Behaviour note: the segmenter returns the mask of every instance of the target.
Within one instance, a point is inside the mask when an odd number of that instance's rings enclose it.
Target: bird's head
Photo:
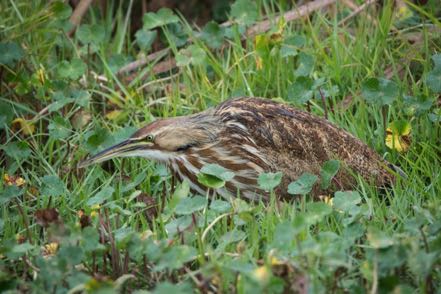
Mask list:
[[[153,160],[162,161],[168,161],[186,152],[193,147],[203,147],[204,144],[209,144],[217,140],[217,135],[219,131],[219,125],[213,117],[205,115],[193,115],[195,116],[180,117],[155,121],[140,129],[129,138],[82,161],[78,166],[81,168],[93,164],[101,162],[118,157],[142,157]]]

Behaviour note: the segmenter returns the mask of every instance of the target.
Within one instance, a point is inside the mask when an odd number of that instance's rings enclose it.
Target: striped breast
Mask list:
[[[179,177],[181,181],[188,181],[192,190],[203,195],[206,193],[207,188],[197,181],[197,176],[203,166],[209,164],[217,164],[235,173],[234,178],[226,183],[224,187],[216,190],[216,193],[227,199],[238,195],[249,200],[257,200],[261,198],[268,199],[268,194],[258,188],[257,179],[260,174],[268,170],[268,166],[264,157],[257,148],[248,142],[244,144],[240,139],[229,138],[228,142],[220,141],[211,145],[195,148],[190,148],[186,153],[175,158],[170,162],[170,166],[174,173]]]

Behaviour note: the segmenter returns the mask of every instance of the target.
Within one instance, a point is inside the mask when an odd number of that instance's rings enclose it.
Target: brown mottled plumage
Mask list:
[[[225,197],[236,196],[238,189],[242,197],[252,200],[260,199],[267,200],[269,194],[258,189],[257,178],[260,173],[281,171],[283,175],[282,183],[275,192],[280,198],[287,198],[287,185],[306,172],[320,176],[320,169],[324,162],[331,159],[339,159],[343,166],[333,180],[334,187],[338,189],[353,189],[356,182],[351,173],[356,173],[377,186],[388,186],[394,181],[394,177],[389,171],[387,163],[365,144],[349,133],[326,120],[283,104],[260,98],[239,98],[226,101],[216,107],[193,115],[155,121],[135,133],[130,139],[102,152],[83,162],[82,166],[120,156],[139,156],[167,163],[175,174],[182,180],[188,180],[193,190],[203,194],[205,189],[198,181],[197,175],[204,164],[215,163],[235,172],[235,177],[217,192]],[[321,191],[317,183],[312,192],[314,197],[331,191]]]

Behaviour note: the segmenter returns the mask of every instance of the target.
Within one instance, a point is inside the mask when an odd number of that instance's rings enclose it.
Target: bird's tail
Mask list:
[[[388,165],[390,169],[391,169],[402,177],[403,179],[407,179],[408,177],[408,175],[399,167],[393,164],[391,164],[389,163]]]

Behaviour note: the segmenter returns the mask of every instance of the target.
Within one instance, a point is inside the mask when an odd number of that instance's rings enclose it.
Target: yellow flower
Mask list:
[[[48,258],[53,256],[57,253],[59,246],[59,244],[55,242],[50,243],[43,246],[42,251],[42,253],[43,257]]]
[[[94,210],[99,210],[100,209],[100,205],[99,204],[95,204],[91,206],[91,209]]]
[[[274,256],[271,256],[270,258],[270,262],[272,266],[282,265],[285,264],[283,261]]]
[[[327,204],[332,207],[333,205],[333,197],[330,195],[319,195],[319,199]]]
[[[385,145],[389,148],[395,150],[399,152],[406,152],[409,148],[411,141],[410,136],[411,130],[411,126],[409,122],[405,121],[393,121],[389,126],[386,131]]]
[[[94,204],[96,205],[92,205],[91,208],[92,210],[90,214],[90,217],[94,218],[95,217],[99,214],[100,206],[99,204]]]
[[[24,179],[22,177],[18,176],[11,176],[6,173],[3,178],[6,185],[10,186],[14,185],[18,187],[22,186],[26,183]]]
[[[21,186],[25,184],[25,180],[23,178],[19,177],[18,177],[15,182],[16,186],[20,187]]]
[[[3,179],[4,179],[4,183],[7,185],[12,185],[11,180],[8,174],[6,173],[5,172]]]
[[[332,207],[333,205],[333,197],[327,196],[324,197],[324,202]]]

